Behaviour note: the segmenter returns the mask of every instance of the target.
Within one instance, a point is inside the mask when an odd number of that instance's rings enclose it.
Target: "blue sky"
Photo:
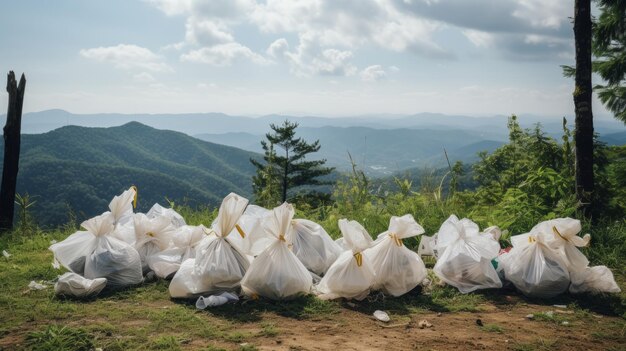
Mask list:
[[[531,114],[556,117],[573,115],[572,81],[561,76],[560,64],[572,64],[574,59],[573,34],[569,17],[573,17],[573,0],[304,0],[294,1],[258,0],[123,0],[95,1],[69,0],[4,1],[0,16],[0,69],[26,73],[28,80],[24,111],[59,108],[78,113],[116,112],[144,113],[220,112],[253,116],[274,113],[331,116],[433,112],[482,116],[497,114]],[[595,118],[610,119],[610,115],[597,101],[594,107]],[[6,96],[0,100],[0,111],[6,111]]]

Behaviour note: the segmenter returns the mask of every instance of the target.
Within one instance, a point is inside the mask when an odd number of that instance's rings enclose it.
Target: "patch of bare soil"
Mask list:
[[[389,323],[382,323],[362,313],[346,309],[326,320],[304,321],[286,318],[269,313],[263,315],[263,321],[273,323],[280,330],[275,337],[259,337],[249,342],[261,350],[470,350],[589,350],[626,349],[626,340],[624,330],[620,331],[618,326],[624,322],[619,318],[592,314],[583,318],[575,318],[574,312],[538,305],[498,308],[492,305],[486,305],[483,311],[474,313],[467,312],[449,313],[424,313],[393,317]],[[546,321],[526,318],[530,314],[535,314],[549,311],[564,316],[558,319],[563,321]],[[420,328],[419,323],[424,319],[433,326]],[[244,328],[252,327],[244,324]],[[570,322],[567,316],[572,317]],[[609,337],[598,337],[604,335]]]

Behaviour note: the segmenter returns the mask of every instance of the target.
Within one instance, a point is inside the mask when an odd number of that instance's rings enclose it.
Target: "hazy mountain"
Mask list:
[[[39,112],[23,114],[23,133],[43,133],[63,126],[72,125],[95,127],[105,127],[118,126],[132,121],[136,121],[160,129],[165,129],[177,131],[192,135],[207,133],[212,134],[237,133],[263,134],[269,130],[269,123],[280,123],[286,119],[300,123],[300,127],[309,127],[313,128],[329,126],[340,127],[365,127],[377,129],[397,129],[401,128],[422,129],[453,129],[470,130],[481,133],[482,138],[486,140],[499,140],[506,136],[506,128],[507,116],[472,117],[466,116],[455,116],[433,113],[422,113],[404,116],[392,115],[374,115],[332,118],[310,116],[300,117],[280,115],[269,115],[256,118],[226,115],[219,113],[165,114],[74,114],[61,110],[48,110]],[[522,115],[518,117],[522,126],[529,127],[540,121],[548,133],[561,133],[561,119],[529,115]],[[594,120],[596,131],[602,134],[626,131],[624,124],[614,120]]]
[[[621,132],[602,135],[601,134],[600,139],[609,145],[625,145],[626,143],[626,130]]]
[[[134,122],[119,127],[103,128],[65,127],[43,134],[23,135],[17,191],[21,194],[28,193],[36,198],[37,202],[33,209],[40,224],[54,224],[65,223],[70,209],[78,214],[79,220],[104,212],[111,198],[134,184],[139,188],[139,210],[146,211],[154,202],[166,203],[166,198],[179,203],[185,201],[192,205],[204,204],[217,205],[228,192],[236,192],[244,196],[251,196],[251,179],[254,169],[248,160],[256,154],[234,148],[202,141],[178,132],[159,130]]]
[[[458,160],[469,162],[476,160],[476,153],[480,151],[492,151],[504,142],[484,140],[482,133],[476,131],[449,129],[376,129],[364,127],[334,127],[328,126],[319,128],[299,127],[296,134],[309,142],[320,140],[321,148],[315,157],[328,159],[328,164],[344,171],[351,169],[348,152],[358,164],[362,166],[373,176],[379,176],[386,175],[409,168],[418,167],[441,167],[447,164],[444,154],[445,147],[452,162]],[[262,152],[260,142],[265,136],[248,133],[228,133],[224,134],[200,134],[195,136],[200,139],[232,146],[256,152]]]

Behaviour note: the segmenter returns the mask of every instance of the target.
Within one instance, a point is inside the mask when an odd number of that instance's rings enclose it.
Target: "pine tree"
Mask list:
[[[596,0],[601,13],[595,24],[593,35],[593,52],[597,60],[593,62],[593,70],[607,83],[604,85],[597,85],[593,88],[597,93],[599,98],[608,109],[613,112],[616,118],[626,123],[626,7],[626,0]]]
[[[274,132],[265,134],[267,141],[260,141],[264,152],[264,164],[254,159],[249,160],[257,169],[257,173],[253,180],[253,188],[258,201],[268,207],[276,204],[278,189],[280,193],[281,202],[287,201],[289,191],[295,188],[307,185],[321,185],[330,183],[318,178],[329,174],[335,169],[331,167],[324,167],[326,160],[307,160],[307,155],[317,152],[321,147],[318,140],[310,144],[300,138],[296,138],[295,133],[298,123],[292,123],[286,120],[282,125],[269,125]],[[274,148],[276,146],[284,151],[284,155],[278,155]]]

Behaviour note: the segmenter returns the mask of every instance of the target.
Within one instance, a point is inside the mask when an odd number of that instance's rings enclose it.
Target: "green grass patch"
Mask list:
[[[73,328],[66,326],[50,325],[43,329],[28,333],[26,340],[27,347],[34,351],[89,351],[95,348],[94,340],[94,336],[83,329],[79,328]]]
[[[481,330],[488,332],[499,333],[501,333],[500,334],[504,332],[504,328],[496,324],[485,324],[485,325],[481,327]]]
[[[552,351],[557,342],[557,339],[545,339],[541,338],[536,341],[531,343],[517,343],[511,348],[515,351]]]
[[[270,323],[262,323],[262,329],[259,335],[267,337],[274,337],[278,335],[279,331],[274,324]]]

